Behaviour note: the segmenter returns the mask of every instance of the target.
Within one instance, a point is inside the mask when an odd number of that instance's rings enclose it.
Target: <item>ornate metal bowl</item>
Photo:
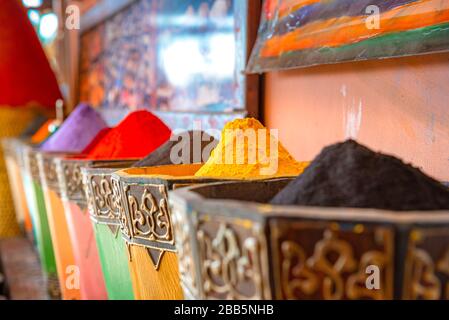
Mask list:
[[[174,243],[172,223],[168,203],[168,191],[195,184],[205,183],[217,180],[195,178],[194,174],[202,165],[197,163],[190,165],[171,165],[156,167],[126,169],[112,174],[112,183],[115,200],[119,208],[118,213],[123,238],[128,245],[134,245],[147,248],[157,270],[164,252],[177,252]]]
[[[131,167],[135,160],[122,160],[118,161],[94,162],[87,166],[81,168],[84,190],[84,195],[89,212],[92,220],[96,223],[104,224],[114,226],[119,226],[120,224],[118,220],[119,215],[118,210],[118,199],[114,198],[113,190],[117,187],[112,179],[112,174],[119,170]]]
[[[185,296],[197,299],[449,299],[449,211],[419,212],[399,212],[362,209],[297,207],[293,206],[273,206],[265,204],[288,183],[288,178],[263,182],[229,182],[190,187],[171,192],[169,197],[180,272]]]

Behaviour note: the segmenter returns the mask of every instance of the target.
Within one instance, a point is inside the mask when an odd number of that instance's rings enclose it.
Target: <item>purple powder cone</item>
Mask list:
[[[42,145],[40,149],[47,152],[61,152],[80,153],[85,149],[101,130],[107,127],[107,125],[100,115],[91,107],[86,104],[80,104],[70,115],[64,122],[55,134],[54,134]]]

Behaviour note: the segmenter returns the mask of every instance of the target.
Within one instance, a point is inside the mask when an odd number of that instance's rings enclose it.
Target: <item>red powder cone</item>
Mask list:
[[[58,86],[57,81],[32,25],[27,16],[26,11],[22,6],[20,0],[0,0],[0,105],[15,106],[23,106],[33,103],[53,110],[56,100],[61,98],[61,94]]]
[[[116,127],[106,131],[104,135],[88,153],[86,158],[99,160],[110,159],[133,159],[142,158],[155,150],[169,139],[171,135],[171,131],[162,120],[150,112],[142,110],[131,113]]]

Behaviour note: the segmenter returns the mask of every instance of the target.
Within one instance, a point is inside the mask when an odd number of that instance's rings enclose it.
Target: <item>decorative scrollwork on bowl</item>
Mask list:
[[[40,181],[39,167],[38,166],[37,156],[36,152],[32,151],[33,150],[28,150],[25,156],[27,160],[29,171],[31,176],[33,180],[37,182]]]
[[[173,224],[176,247],[179,265],[179,269],[182,287],[186,296],[192,298],[199,296],[199,291],[198,282],[193,255],[193,251],[191,243],[192,239],[190,231],[188,217],[173,205],[172,212]]]
[[[126,210],[125,211],[128,215],[127,219],[130,227],[130,237],[129,242],[149,247],[159,248],[162,247],[175,252],[172,226],[169,208],[168,207],[168,196],[166,187],[163,185],[136,185],[124,185],[123,188],[126,201]]]
[[[68,162],[63,164],[63,172],[65,177],[66,185],[66,190],[67,196],[69,200],[76,200],[76,201],[84,199],[83,194],[83,187],[82,182],[81,167],[79,163],[72,162]]]
[[[113,213],[115,221],[118,221],[122,234],[127,242],[131,235],[128,218],[125,209],[123,202],[122,192],[122,188],[118,179],[114,177],[111,178],[112,192],[113,192],[112,197],[113,208],[115,209]],[[123,191],[126,192],[126,187],[123,187]]]
[[[404,297],[406,299],[434,300],[449,299],[449,246],[444,247],[439,250],[435,250],[435,243],[447,244],[449,241],[449,228],[416,228],[410,233],[406,263],[405,264],[405,274]]]
[[[39,159],[38,162],[40,163],[38,164],[42,166],[42,173],[46,186],[59,195],[60,195],[60,186],[58,178],[57,170],[57,166],[55,160],[55,158],[42,155]]]
[[[277,265],[279,281],[278,299],[322,299],[326,300],[359,299],[392,299],[393,295],[392,283],[393,275],[393,238],[391,229],[379,227],[359,233],[352,230],[334,230],[331,224],[298,222],[293,224],[281,223],[273,228],[272,236],[275,260]],[[370,290],[366,284],[368,276],[366,271],[369,266],[376,266],[380,271],[379,290]],[[359,225],[360,230],[365,230],[365,226]],[[365,244],[359,248],[356,242]]]
[[[237,232],[237,226],[231,223],[223,222],[208,222],[203,220],[198,224],[197,237],[201,264],[203,287],[205,298],[210,299],[232,299],[257,300],[269,298],[263,287],[268,286],[267,280],[264,277],[264,271],[265,263],[263,260],[263,252],[266,252],[266,246],[262,235],[255,226],[248,229],[242,228],[244,231]]]

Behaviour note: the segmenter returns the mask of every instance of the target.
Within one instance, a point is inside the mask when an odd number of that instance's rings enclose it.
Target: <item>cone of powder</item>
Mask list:
[[[107,125],[103,119],[93,108],[86,104],[81,104],[75,109],[56,132],[42,144],[40,150],[47,152],[64,152],[81,153],[91,142],[101,130],[107,128]]]
[[[142,158],[154,151],[167,141],[171,135],[171,131],[162,120],[150,112],[142,110],[131,113],[118,125],[107,132],[104,135],[87,154],[87,159],[98,160],[105,160]]]
[[[187,164],[200,163],[206,162],[210,156],[211,151],[215,148],[218,143],[218,141],[203,131],[188,131],[172,135],[170,139],[156,150],[141,160],[135,163],[132,167],[145,167],[165,165]]]
[[[25,110],[30,103],[37,105],[48,110],[52,110],[55,102],[62,98],[56,77],[51,67],[33,26],[28,18],[26,9],[20,1],[8,1],[0,1],[0,22],[1,22],[0,33],[0,105],[13,106]]]
[[[223,178],[252,179],[295,176],[301,174],[308,163],[304,162],[297,162],[280,143],[276,139],[278,150],[276,159],[277,167],[269,171],[263,171],[271,164],[267,163],[265,158],[262,162],[258,153],[263,152],[269,159],[271,155],[270,150],[270,139],[275,139],[271,134],[258,120],[251,118],[245,119],[238,119],[226,124],[222,132],[220,142],[213,151],[209,159],[194,176],[198,177],[211,178]],[[244,138],[244,145],[239,145],[235,133],[239,131],[243,133],[247,130],[253,130],[257,138],[260,130],[265,130],[265,143],[261,143],[258,137],[256,142],[249,142]],[[236,148],[241,148],[244,152],[244,158],[241,164],[237,161]],[[226,163],[228,150],[232,151],[231,157],[234,163]],[[250,152],[257,156],[255,163],[250,163],[249,158]]]
[[[101,130],[99,132],[91,142],[86,147],[82,152],[81,154],[82,154],[81,158],[84,158],[84,155],[86,155],[90,153],[97,145],[97,144],[101,142],[102,140],[102,139],[113,129],[108,127]]]
[[[441,183],[426,175],[418,169],[392,156],[377,153],[353,141],[348,141],[327,147],[319,154],[302,175],[288,185],[272,199],[271,204],[330,207],[344,207],[380,209],[401,211],[418,210],[449,210],[449,189]]]

